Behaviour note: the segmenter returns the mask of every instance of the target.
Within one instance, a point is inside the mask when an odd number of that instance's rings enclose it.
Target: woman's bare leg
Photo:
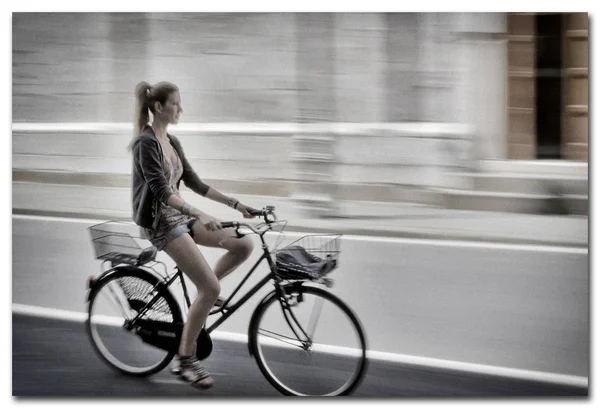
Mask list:
[[[197,221],[193,226],[194,241],[198,245],[226,249],[227,251],[218,261],[214,268],[214,273],[219,281],[229,274],[245,261],[247,260],[252,253],[254,245],[250,237],[248,236],[238,239],[233,229],[225,229],[214,231],[208,231],[201,222]]]
[[[168,242],[164,250],[187,276],[197,288],[197,296],[190,306],[186,322],[183,329],[179,352],[179,356],[190,356],[196,354],[196,344],[197,338],[202,328],[205,324],[207,317],[220,292],[220,285],[217,278],[189,234],[184,234]]]

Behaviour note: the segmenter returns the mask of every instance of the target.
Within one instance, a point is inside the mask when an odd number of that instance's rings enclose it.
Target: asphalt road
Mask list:
[[[457,243],[431,240],[388,239],[375,237],[344,236],[341,245],[340,267],[330,275],[335,281],[331,291],[348,303],[360,319],[368,336],[368,348],[373,351],[465,363],[583,377],[589,376],[589,284],[587,251],[578,249]],[[95,221],[53,218],[13,216],[12,303],[79,312],[85,312],[85,287],[88,276],[100,273],[100,262],[96,261],[87,228]],[[218,329],[235,333],[246,333],[251,311],[270,287],[265,287]],[[247,264],[222,281],[222,295],[230,294],[251,264],[251,259]],[[209,264],[214,265],[220,254],[219,250],[202,248]],[[250,284],[259,280],[266,270],[260,269],[249,280]],[[164,254],[160,253],[169,270],[173,265]],[[330,335],[336,336],[336,321],[332,321]],[[287,240],[297,239],[301,234],[290,233]],[[253,260],[261,249],[258,245]]]
[[[246,344],[221,341],[215,343],[213,353],[204,363],[216,382],[215,387],[206,391],[196,390],[172,376],[167,369],[147,378],[134,378],[116,373],[96,356],[88,339],[82,322],[78,322],[13,314],[13,397],[97,397],[101,398],[132,397],[192,398],[225,397],[231,398],[240,397],[252,398],[281,397],[270,385],[260,372],[254,361],[248,354]],[[353,396],[372,398],[421,398],[552,397],[568,397],[580,399],[588,394],[587,389],[458,372],[432,369],[372,360],[365,378]]]

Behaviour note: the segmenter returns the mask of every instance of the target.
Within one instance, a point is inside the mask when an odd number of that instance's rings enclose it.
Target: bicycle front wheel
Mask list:
[[[179,332],[183,322],[179,307],[174,297],[165,288],[160,292],[156,301],[143,315],[133,327],[128,329],[125,324],[135,318],[148,301],[157,294],[154,289],[159,282],[158,278],[146,271],[137,268],[125,267],[98,281],[90,295],[88,310],[87,330],[95,350],[100,357],[111,366],[122,373],[138,376],[145,376],[158,372],[168,365],[176,353],[180,336]]]
[[[283,296],[278,295],[275,291],[265,297],[254,313],[250,323],[249,336],[250,349],[260,369],[269,382],[284,395],[307,396],[329,396],[346,395],[352,392],[359,384],[364,375],[367,363],[366,354],[366,340],[359,321],[352,311],[343,301],[324,289],[296,284],[281,287]]]

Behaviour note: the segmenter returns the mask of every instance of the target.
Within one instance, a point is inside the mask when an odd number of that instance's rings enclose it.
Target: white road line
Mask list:
[[[442,246],[489,249],[495,249],[521,251],[544,252],[554,252],[578,254],[588,254],[588,248],[555,246],[549,245],[521,244],[510,244],[490,242],[467,241],[457,240],[443,240],[437,239],[411,238],[378,237],[368,236],[344,235],[342,239],[358,241],[377,242],[401,243],[417,245]]]
[[[343,234],[342,240],[368,242],[376,242],[402,244],[433,246],[486,249],[494,249],[512,251],[562,253],[580,255],[588,255],[588,249],[579,247],[570,247],[546,245],[522,244],[509,244],[488,242],[436,239],[389,237],[350,235]],[[13,218],[28,220],[40,220],[58,222],[72,222],[90,224],[101,223],[108,220],[73,218],[69,218],[48,216],[26,215],[13,215]],[[301,237],[307,235],[307,233],[293,232],[283,232],[286,237]]]
[[[477,374],[497,376],[523,380],[535,381],[586,388],[588,387],[588,378],[586,377],[543,372],[485,365],[407,355],[370,350],[366,353],[369,359],[431,368],[452,370]],[[49,318],[63,320],[83,322],[88,318],[86,313],[12,303],[12,312],[17,314]],[[245,334],[220,331],[216,331],[211,335],[214,339],[242,343],[248,342]],[[351,352],[343,347],[326,346],[327,351],[341,355],[347,355]],[[112,321],[108,318],[107,322]]]
[[[162,378],[150,378],[149,381],[154,383],[175,385],[179,385],[190,386],[190,383],[187,382],[182,379],[178,379],[174,378],[172,379]],[[210,371],[210,376],[213,377],[226,376],[226,374],[222,373],[216,373],[212,371]]]
[[[12,313],[47,318],[78,322],[84,322],[87,318],[87,313],[71,311],[59,309],[55,309],[36,306],[12,303]]]
[[[156,383],[169,384],[182,385],[189,386],[189,384],[182,380],[172,379],[171,379],[170,379],[150,378],[150,382]],[[212,372],[211,375],[215,375]]]

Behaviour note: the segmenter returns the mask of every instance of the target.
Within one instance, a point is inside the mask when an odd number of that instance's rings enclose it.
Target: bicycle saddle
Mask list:
[[[137,258],[136,265],[140,266],[155,260],[157,253],[158,252],[156,247],[152,246],[151,246],[147,248],[146,248],[139,254]]]

